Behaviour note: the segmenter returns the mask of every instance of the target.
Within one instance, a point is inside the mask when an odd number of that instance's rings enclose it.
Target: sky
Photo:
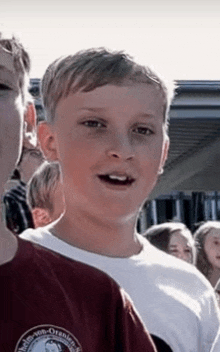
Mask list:
[[[36,0],[3,0],[0,6],[0,30],[7,35],[14,34],[18,36],[31,55],[32,61],[31,78],[41,78],[48,65],[57,58],[63,55],[73,54],[80,50],[95,47],[104,47],[114,50],[122,50],[131,55],[138,63],[149,66],[154,69],[167,80],[220,80],[220,1],[214,0],[92,0]]]

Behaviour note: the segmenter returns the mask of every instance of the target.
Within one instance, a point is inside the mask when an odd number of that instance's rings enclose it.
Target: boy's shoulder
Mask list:
[[[103,283],[109,284],[118,287],[118,285],[107,275],[101,271],[95,268],[76,260],[67,258],[60,254],[52,251],[40,245],[23,239],[18,236],[18,248],[15,257],[9,262],[0,266],[0,273],[11,272],[16,272],[27,277],[33,273],[55,276],[67,280],[71,277],[71,281],[81,282],[87,285],[90,281],[94,286],[94,281],[98,284],[99,281],[103,288]]]
[[[40,244],[72,259],[75,259],[100,269],[107,273],[117,281],[126,291],[130,295],[147,327],[152,334],[158,336],[169,345],[173,346],[173,350],[178,350],[178,344],[184,345],[186,341],[179,333],[180,326],[188,331],[187,338],[187,344],[193,352],[198,349],[197,331],[202,331],[203,338],[202,342],[205,346],[204,351],[210,347],[210,340],[215,339],[216,328],[219,324],[219,317],[217,303],[215,298],[214,291],[210,284],[195,267],[161,251],[154,247],[142,236],[137,235],[143,248],[139,254],[124,258],[113,258],[90,252],[72,246],[53,235],[49,229],[42,228],[33,230],[31,229],[27,230],[22,234],[26,239]],[[167,316],[173,328],[167,333]],[[160,309],[158,309],[158,302],[160,302]],[[175,336],[179,336],[178,340]]]
[[[127,270],[131,273],[134,270],[139,272],[137,279],[144,277],[148,278],[152,284],[155,284],[155,278],[158,277],[158,273],[160,273],[160,277],[166,280],[173,280],[177,282],[182,283],[186,286],[192,285],[192,282],[197,283],[196,293],[198,287],[202,290],[210,290],[211,286],[206,278],[192,265],[187,263],[156,248],[146,239],[141,235],[138,234],[138,239],[142,245],[142,250],[139,254],[126,258],[121,258],[107,257],[78,248],[72,246],[54,236],[51,232],[50,229],[45,227],[46,228],[30,229],[23,232],[21,236],[23,238],[51,249],[58,253],[62,253],[65,257],[77,260],[93,266],[94,267],[100,267],[104,271],[110,272],[113,277],[112,273],[114,270],[118,271],[118,268],[123,266],[123,273]],[[190,290],[192,293],[192,288]]]
[[[126,351],[131,351],[130,346],[135,346],[137,337],[141,339],[137,350],[142,352],[141,343],[147,344],[149,351],[154,351],[150,338],[139,318],[129,298],[121,288],[106,274],[85,264],[71,260],[31,242],[18,238],[18,250],[13,260],[0,266],[0,284],[1,288],[0,301],[0,307],[5,312],[7,324],[0,322],[0,329],[9,332],[0,338],[0,347],[13,344],[19,340],[22,344],[27,339],[22,336],[29,338],[35,334],[44,334],[49,338],[56,330],[61,334],[65,329],[69,336],[73,336],[73,340],[79,341],[85,351],[89,350],[92,344],[92,351],[106,351],[119,350],[112,347],[121,342],[115,340],[115,331],[119,330],[122,338],[126,337],[129,330],[129,342],[123,341]],[[106,332],[103,326],[108,327],[107,332],[108,337],[106,339]],[[14,340],[7,340],[11,333]],[[13,307],[13,315],[11,320],[10,313]]]

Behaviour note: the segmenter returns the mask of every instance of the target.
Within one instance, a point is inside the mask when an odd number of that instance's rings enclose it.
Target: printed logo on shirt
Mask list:
[[[17,344],[14,352],[82,352],[82,348],[78,341],[71,333],[66,330],[62,328],[50,325],[41,325],[33,328],[29,330],[24,334],[22,335]]]

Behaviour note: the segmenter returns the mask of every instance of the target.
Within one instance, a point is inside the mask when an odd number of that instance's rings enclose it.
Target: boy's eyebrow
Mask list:
[[[108,109],[109,108],[101,107],[93,107],[95,108],[87,107],[83,107],[79,109],[80,111],[84,110],[94,112],[98,112],[107,111]],[[141,112],[135,116],[139,117],[150,118],[155,118],[155,115],[153,114]]]
[[[90,108],[92,107],[83,107],[78,110],[85,110],[95,112],[103,111],[108,110],[106,108],[102,107]]]
[[[138,116],[136,117],[144,117],[150,119],[148,118],[153,118],[157,117],[153,114],[147,113],[141,113],[136,115]]]

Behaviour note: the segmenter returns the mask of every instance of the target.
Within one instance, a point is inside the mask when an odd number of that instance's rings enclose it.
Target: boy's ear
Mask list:
[[[27,147],[28,149],[31,148],[35,148],[37,145],[37,137],[36,118],[36,111],[33,103],[29,103],[24,114],[24,122],[23,141],[23,146]]]
[[[49,211],[45,209],[41,208],[35,208],[32,210],[32,214],[35,228],[40,227],[42,227],[48,225],[52,220],[49,214]]]
[[[49,161],[53,161],[58,160],[58,152],[55,137],[53,132],[52,131],[51,127],[47,122],[43,121],[44,122],[40,122],[38,126],[38,136],[41,148],[44,154]]]
[[[158,173],[161,174],[163,174],[163,168],[168,157],[169,148],[170,144],[170,140],[168,136],[166,136],[165,139],[163,148],[161,161],[159,171]]]

